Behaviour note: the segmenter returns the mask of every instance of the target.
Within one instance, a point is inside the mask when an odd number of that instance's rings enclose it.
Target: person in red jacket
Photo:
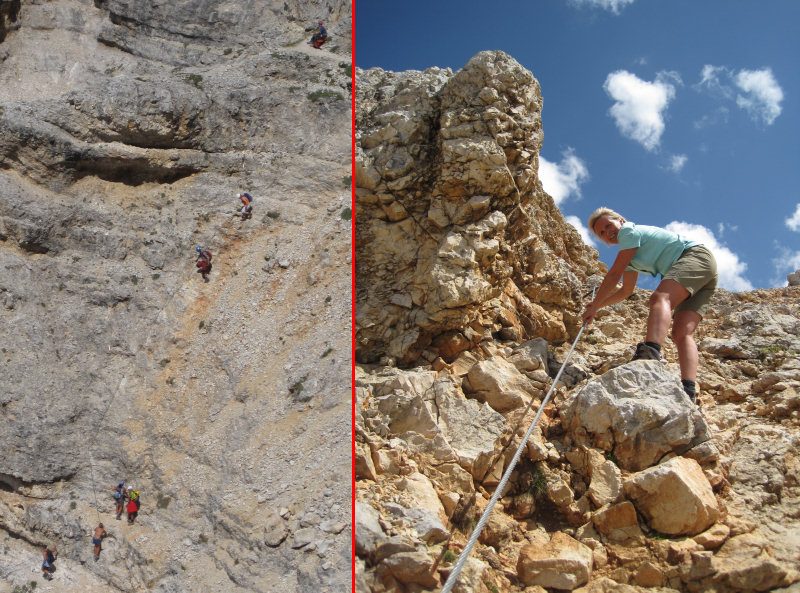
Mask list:
[[[203,280],[208,282],[208,276],[212,268],[211,259],[212,261],[212,256],[211,252],[198,246],[196,249],[197,258],[196,265],[198,269],[198,273],[201,273]]]
[[[129,500],[127,504],[127,510],[128,524],[131,525],[133,524],[138,514],[138,508],[139,510],[138,502],[134,500]]]

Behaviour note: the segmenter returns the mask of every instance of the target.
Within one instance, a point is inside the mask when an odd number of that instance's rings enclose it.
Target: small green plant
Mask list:
[[[153,273],[152,275],[152,279],[154,280],[158,280],[160,277],[160,273]]]
[[[325,302],[328,303],[330,303],[332,299],[333,298],[329,295],[325,298]]]
[[[775,344],[758,350],[758,358],[763,361],[774,356],[784,357],[787,355],[797,356],[800,352],[789,349],[779,345]]]
[[[457,558],[456,554],[453,551],[448,549],[445,553],[443,557],[443,561],[446,563],[450,563],[454,562]]]
[[[75,501],[72,501],[70,504],[70,510],[75,510],[77,505]]]
[[[231,48],[226,48],[223,53],[225,56],[230,55],[233,51],[233,49]]]
[[[345,188],[349,188],[352,182],[352,176],[348,175],[343,177],[343,183],[345,187]]]
[[[546,492],[547,482],[546,478],[542,471],[538,467],[534,467],[531,477],[531,481],[529,491],[535,496],[542,496]]]
[[[201,320],[198,325],[198,329],[203,329],[203,328],[205,324],[204,320]]]
[[[332,353],[333,349],[332,346],[325,350],[325,351],[321,356],[321,358],[325,358],[330,354]]]
[[[198,538],[200,542],[205,544],[206,543],[208,542],[208,538],[205,534],[201,533]]]
[[[201,89],[203,88],[202,83],[203,77],[198,74],[189,74],[185,76],[185,80],[190,83],[194,85],[196,88]]]
[[[164,368],[169,364],[170,360],[171,359],[165,358],[159,362],[159,365],[163,368]]]
[[[324,90],[315,91],[308,94],[307,97],[310,101],[315,102],[328,99],[333,101],[344,100],[343,94],[337,92],[326,89],[322,89]]]
[[[348,208],[343,209],[340,215],[342,220],[351,220],[352,216],[352,212],[351,208],[347,207]]]
[[[130,278],[131,283],[134,285],[138,285],[139,279],[137,276],[133,275]]]
[[[613,451],[610,451],[605,454],[605,458],[613,463],[618,466],[619,466],[619,462],[615,455],[614,455]]]
[[[160,493],[157,494],[156,504],[157,508],[162,509],[166,509],[169,505],[172,499],[168,496],[164,496]]]
[[[277,220],[281,214],[277,211],[272,210],[267,212],[267,216],[272,219]]]
[[[289,389],[290,393],[298,397],[302,392],[304,388],[304,382],[307,378],[307,375],[302,378],[294,383]]]

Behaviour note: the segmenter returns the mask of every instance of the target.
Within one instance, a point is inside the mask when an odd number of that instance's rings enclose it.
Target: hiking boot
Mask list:
[[[643,342],[639,342],[636,347],[636,352],[630,361],[641,360],[652,360],[661,361],[661,356],[659,351]]]

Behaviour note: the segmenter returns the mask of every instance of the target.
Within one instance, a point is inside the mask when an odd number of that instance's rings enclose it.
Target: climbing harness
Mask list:
[[[504,490],[507,483],[545,407],[583,332],[588,322],[584,321],[567,355],[551,385],[533,420],[516,451],[509,465],[496,488],[486,508],[481,516],[466,545],[462,551],[456,563],[440,593],[450,593],[456,582],[460,573],[481,533],[495,504]],[[594,289],[591,294],[594,296]]]

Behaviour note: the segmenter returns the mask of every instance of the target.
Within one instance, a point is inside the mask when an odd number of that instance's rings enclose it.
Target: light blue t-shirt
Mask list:
[[[658,227],[639,225],[629,222],[625,222],[620,229],[617,237],[620,250],[636,248],[635,256],[625,271],[634,271],[647,273],[655,277],[659,274],[663,277],[686,249],[699,245],[701,243],[683,238],[677,234]]]

